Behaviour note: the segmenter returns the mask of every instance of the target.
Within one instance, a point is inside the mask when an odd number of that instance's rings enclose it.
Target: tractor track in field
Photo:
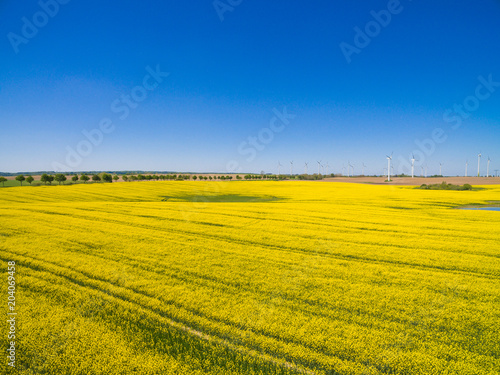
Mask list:
[[[53,271],[42,265],[24,262],[18,260],[15,262],[35,271],[42,272],[47,272],[56,277],[68,281],[70,285],[76,285],[84,289],[90,289],[107,296],[125,303],[131,303],[139,308],[152,313],[163,319],[167,320],[170,326],[177,329],[198,337],[206,341],[222,345],[231,350],[237,351],[244,355],[255,356],[270,362],[278,366],[283,366],[302,374],[314,375],[317,373],[312,370],[295,364],[286,359],[280,358],[271,354],[264,353],[261,348],[255,346],[249,347],[238,345],[233,343],[229,340],[230,336],[222,335],[212,329],[207,333],[202,332],[201,327],[193,326],[193,322],[171,317],[166,314],[166,312],[129,299],[122,295],[102,288],[91,283],[94,280],[119,288],[148,299],[155,299],[155,297],[134,289],[118,286],[104,279],[97,278],[93,275],[90,276],[81,271],[55,263],[42,260],[35,257],[22,256],[34,260],[41,263],[47,263],[51,265],[62,269],[66,269],[85,278],[87,282],[80,280],[76,277]],[[298,346],[312,350],[318,351],[318,347],[311,347],[295,340],[284,340],[284,338],[262,333],[262,336],[291,343]],[[226,322],[218,318],[215,322],[228,326],[238,327],[238,325]],[[208,320],[214,320],[204,314],[199,314],[193,309],[192,314]],[[331,352],[325,352],[324,355],[333,356]],[[344,361],[355,361],[352,359],[344,359],[337,357]],[[191,311],[183,306],[177,306],[184,310]],[[37,276],[33,276],[45,282],[46,280]],[[294,359],[294,362],[303,362],[299,360]]]
[[[84,289],[88,288],[126,303],[132,303],[140,308],[151,312],[168,321],[172,327],[182,330],[207,341],[222,344],[232,350],[236,350],[243,354],[263,356],[268,360],[277,365],[283,365],[300,373],[315,374],[312,370],[300,368],[285,359],[277,357],[282,353],[263,354],[262,348],[254,345],[250,347],[233,344],[230,340],[231,336],[223,335],[211,328],[207,333],[202,332],[203,327],[194,322],[177,317],[174,318],[167,312],[130,299],[118,292],[109,290],[97,285],[92,285],[97,281],[126,291],[142,298],[158,300],[156,296],[144,292],[133,288],[121,286],[107,280],[57,263],[39,259],[32,256],[22,256],[42,264],[34,264],[30,262],[20,262],[23,266],[39,272],[47,272],[58,278],[68,281],[71,285],[76,285]],[[262,330],[252,330],[255,334],[275,340],[282,341],[308,349],[327,356],[335,356],[343,361],[355,361],[355,358],[343,357],[326,349],[322,350],[317,346],[310,346],[302,342],[270,334]],[[197,317],[237,329],[241,326],[216,317],[210,316],[196,309],[190,309],[173,301],[160,301],[163,303],[188,312]],[[69,275],[49,269],[43,262],[51,266],[66,270],[77,275]],[[332,316],[305,309],[300,310],[309,314],[332,319]],[[373,330],[377,329],[371,324],[362,324],[361,322],[352,320],[349,323]],[[405,324],[413,324],[410,320],[391,319],[394,323]],[[363,316],[381,318],[371,313],[362,312]],[[311,307],[316,305],[304,299],[302,302]],[[301,360],[297,361],[307,368],[307,363],[303,364]],[[45,282],[44,278],[33,276]],[[82,276],[84,280],[77,278]],[[379,328],[383,332],[382,327]],[[289,358],[291,360],[298,360]]]

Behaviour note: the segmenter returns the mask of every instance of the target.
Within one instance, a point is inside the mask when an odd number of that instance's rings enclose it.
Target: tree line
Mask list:
[[[116,175],[112,176],[112,175],[105,173],[95,174],[90,176],[86,174],[81,174],[80,176],[77,174],[71,176],[71,181],[74,183],[81,181],[85,183],[91,180],[94,182],[112,182],[118,180],[120,176]],[[40,177],[40,182],[51,185],[55,181],[61,184],[68,180],[68,178],[65,174],[59,173],[54,175],[48,174],[42,174]],[[23,175],[18,175],[14,178],[20,183],[21,187],[24,181],[25,181],[31,185],[35,181],[34,177],[30,175],[26,177]],[[0,177],[0,181],[4,187],[5,182],[8,181],[5,177]]]
[[[312,180],[323,179],[322,175],[282,175],[258,174],[247,174],[242,177],[239,175],[233,176],[229,175],[205,176],[207,175],[173,174],[162,175],[152,174],[139,174],[137,175],[122,175],[122,180],[126,182],[131,181],[172,180],[181,181],[193,179],[194,180],[232,180],[234,176],[236,180],[282,180],[287,179]],[[91,175],[84,173],[80,175],[74,174],[70,178],[73,183],[81,182],[86,183],[89,181],[110,183],[119,180],[120,176],[116,174],[112,175],[108,173],[101,173]],[[66,174],[58,173],[54,175],[45,173],[40,176],[40,182],[51,185],[54,181],[60,184],[68,180]],[[31,185],[35,180],[34,177],[30,175],[26,177],[23,175],[17,175],[15,178],[22,186],[24,181]],[[0,182],[4,186],[5,182],[8,181],[5,177],[0,176]]]

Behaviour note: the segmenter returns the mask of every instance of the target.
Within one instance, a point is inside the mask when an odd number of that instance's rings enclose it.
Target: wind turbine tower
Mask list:
[[[362,175],[364,176],[365,175],[364,171],[365,171],[366,166],[363,162],[362,164]]]
[[[391,180],[390,178],[391,176],[391,167],[392,153],[391,156],[388,156],[387,154],[388,166],[388,182],[392,181]]]
[[[468,160],[466,161],[465,170],[465,177],[468,177]]]
[[[489,172],[490,162],[490,158],[488,155],[487,170],[487,177],[489,177]]]
[[[290,161],[290,176],[294,175],[293,174],[293,161]]]
[[[350,164],[352,163],[350,161],[347,165],[347,168],[351,169],[352,168],[351,178],[352,177],[354,177],[354,165]]]
[[[413,153],[412,156],[412,160],[411,158],[412,166],[411,164],[412,172],[412,178],[414,178],[414,172],[415,158]]]
[[[280,169],[281,165],[279,161],[278,162],[278,177],[280,174]]]
[[[317,161],[318,165],[318,177],[320,174],[322,173],[320,173],[321,161]]]
[[[305,162],[305,173],[307,176],[308,172],[308,162]]]
[[[440,176],[442,176],[442,163],[440,163]]]
[[[480,177],[480,161],[482,156],[480,152],[478,155],[478,171],[477,176]]]

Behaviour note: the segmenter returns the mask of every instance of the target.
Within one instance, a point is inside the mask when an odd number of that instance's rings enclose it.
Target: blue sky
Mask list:
[[[303,172],[307,160],[311,172],[319,159],[337,174],[349,160],[358,174],[364,162],[367,173],[382,174],[387,154],[393,152],[397,171],[403,171],[413,152],[418,159],[417,165],[426,164],[429,174],[439,173],[439,163],[443,163],[443,174],[464,174],[465,160],[469,160],[469,174],[477,174],[477,152],[483,153],[481,174],[486,174],[486,158],[491,156],[491,174],[500,164],[500,0],[456,1],[299,1],[225,0],[189,1],[107,1],[48,0],[23,2],[8,0],[0,3],[2,21],[0,27],[0,172],[51,170],[166,170],[208,172],[276,172],[279,160],[289,172],[289,161],[294,160],[294,172]]]

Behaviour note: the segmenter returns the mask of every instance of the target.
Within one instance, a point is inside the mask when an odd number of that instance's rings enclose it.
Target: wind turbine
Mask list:
[[[422,165],[421,167],[421,177],[423,177],[424,172],[424,168]]]
[[[282,166],[278,160],[278,175],[280,175],[280,167]]]
[[[391,162],[393,153],[392,155],[391,153],[391,156],[386,155],[388,162],[388,182],[392,181],[391,180],[390,178],[391,176]]]
[[[426,164],[425,169],[425,178],[427,178],[427,173],[428,167]]]
[[[500,170],[495,170],[495,176],[498,177],[498,171]]]
[[[308,162],[305,162],[305,173],[307,176],[308,172]]]
[[[489,177],[489,172],[490,162],[490,158],[488,155],[487,170],[487,177]]]
[[[318,177],[320,174],[322,173],[320,173],[321,161],[317,161],[318,165]]]
[[[328,173],[329,163],[327,162],[325,167],[326,169],[326,175],[328,175]]]
[[[290,161],[290,176],[294,175],[293,174],[293,161]]]
[[[480,161],[482,156],[480,152],[478,155],[478,172],[477,176],[480,177]]]
[[[416,160],[414,156],[414,154],[412,154],[412,160],[411,158],[412,166],[411,164],[412,172],[412,178],[414,178],[414,170],[415,160]]]
[[[354,166],[353,165],[349,163],[349,167],[352,168],[352,172],[351,176],[354,177]]]
[[[468,160],[466,161],[465,172],[465,177],[468,177]]]
[[[364,173],[366,166],[363,162],[362,165],[362,173],[363,177],[365,174]]]
[[[440,176],[442,176],[442,163],[438,164],[440,165]]]

